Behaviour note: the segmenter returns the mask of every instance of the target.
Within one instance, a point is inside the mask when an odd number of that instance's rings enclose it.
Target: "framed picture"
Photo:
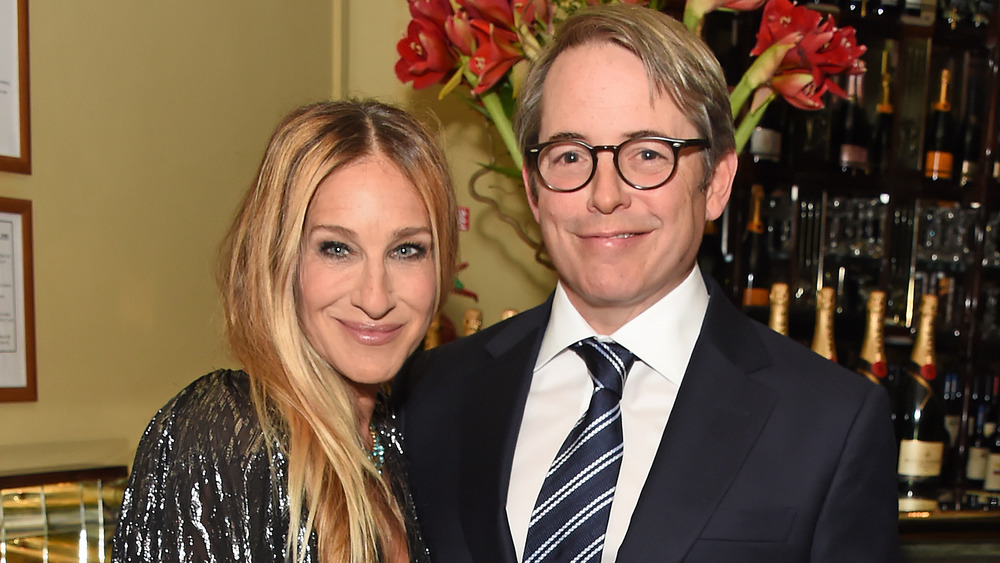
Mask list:
[[[0,402],[24,402],[37,400],[33,286],[32,234],[31,202],[26,200],[0,198]]]
[[[28,0],[0,0],[0,170],[27,174],[31,174],[31,165],[28,35]]]

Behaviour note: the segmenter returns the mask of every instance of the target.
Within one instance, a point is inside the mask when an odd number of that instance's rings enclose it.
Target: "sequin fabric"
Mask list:
[[[112,562],[285,562],[288,531],[287,460],[277,443],[268,448],[251,401],[249,377],[241,371],[220,370],[209,374],[190,384],[157,413],[147,428],[138,447],[113,544]],[[380,401],[372,420],[386,450],[386,471],[392,480],[391,487],[404,508],[412,561],[423,563],[431,560],[416,525],[414,507],[403,478],[402,441],[384,401]],[[317,540],[314,532],[307,540],[303,529],[299,530],[300,543],[307,546],[305,562],[317,562]]]

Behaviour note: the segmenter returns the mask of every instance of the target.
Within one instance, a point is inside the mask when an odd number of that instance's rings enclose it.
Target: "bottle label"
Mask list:
[[[931,442],[916,440],[904,440],[900,441],[900,447],[897,474],[921,477],[935,477],[940,475],[942,464],[944,446],[943,442]]]
[[[968,451],[968,457],[966,471],[966,477],[970,480],[984,480],[986,474],[989,451],[986,447],[971,447]]]
[[[775,130],[758,126],[754,129],[750,139],[750,152],[760,160],[764,160],[776,162],[780,161],[780,154],[782,137],[781,133]]]
[[[988,491],[1000,491],[1000,453],[991,453],[988,457],[984,485],[984,489]]]
[[[916,498],[898,498],[898,511],[903,512],[926,512],[933,511],[938,509],[938,502],[932,499]]]
[[[984,436],[988,437],[992,436],[996,429],[998,425],[994,422],[985,422],[983,427],[984,431]]]
[[[845,167],[861,169],[866,169],[868,165],[868,151],[866,147],[850,144],[842,144],[840,150],[840,165]]]
[[[961,424],[960,419],[961,419],[960,415],[945,415],[944,420],[944,425],[949,437],[949,445],[953,446],[956,442]]]
[[[950,152],[936,151],[929,151],[926,153],[925,166],[925,176],[934,179],[950,179],[952,175],[953,161],[953,156]]]

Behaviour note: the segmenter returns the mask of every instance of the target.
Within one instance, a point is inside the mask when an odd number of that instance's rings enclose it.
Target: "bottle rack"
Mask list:
[[[864,59],[869,70],[863,82],[863,104],[872,125],[879,96],[882,51],[888,51],[892,77],[891,99],[895,112],[886,170],[854,175],[840,170],[827,147],[840,100],[828,95],[826,108],[816,113],[790,109],[783,146],[797,149],[783,152],[781,163],[757,162],[748,154],[742,155],[731,202],[722,221],[723,251],[731,265],[727,288],[734,302],[739,303],[741,271],[740,240],[747,218],[750,185],[763,184],[769,191],[766,219],[774,281],[788,283],[792,291],[789,335],[807,345],[812,337],[816,290],[824,285],[837,288],[836,338],[840,363],[852,368],[860,349],[867,293],[878,288],[889,295],[886,342],[890,363],[904,363],[916,325],[920,294],[931,291],[939,295],[937,346],[941,371],[958,371],[967,397],[980,370],[1000,370],[1000,357],[990,352],[1000,345],[1000,181],[993,176],[993,165],[1000,160],[1000,73],[1000,6],[994,5],[988,26],[960,25],[953,31],[940,13],[932,25],[917,25],[914,18],[864,17],[844,9],[831,15],[841,24],[855,27],[859,42],[869,47]],[[932,180],[924,177],[922,161],[925,117],[938,90],[936,75],[947,66],[954,76],[951,98],[954,122],[960,126],[966,112],[968,85],[978,84],[982,137],[978,170],[964,183],[959,180],[958,163],[951,180]],[[726,23],[708,31],[705,38],[714,49],[720,40],[734,40],[716,51],[728,75],[739,76],[743,69],[725,66],[749,63],[738,54],[752,46],[760,13],[720,16]],[[964,484],[957,479],[952,509],[967,509],[960,492]],[[767,308],[748,308],[746,313],[766,323]],[[956,449],[960,461],[965,452],[967,436],[962,432]],[[967,399],[961,417],[964,426],[971,415]]]

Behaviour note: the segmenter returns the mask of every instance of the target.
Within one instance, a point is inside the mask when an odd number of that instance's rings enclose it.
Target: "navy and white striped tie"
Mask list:
[[[623,440],[620,403],[625,378],[635,359],[627,349],[613,342],[604,342],[589,338],[570,346],[585,361],[594,383],[594,390],[588,410],[573,428],[559,450],[547,473],[530,519],[522,563],[567,562],[580,563],[600,560],[623,452]]]

